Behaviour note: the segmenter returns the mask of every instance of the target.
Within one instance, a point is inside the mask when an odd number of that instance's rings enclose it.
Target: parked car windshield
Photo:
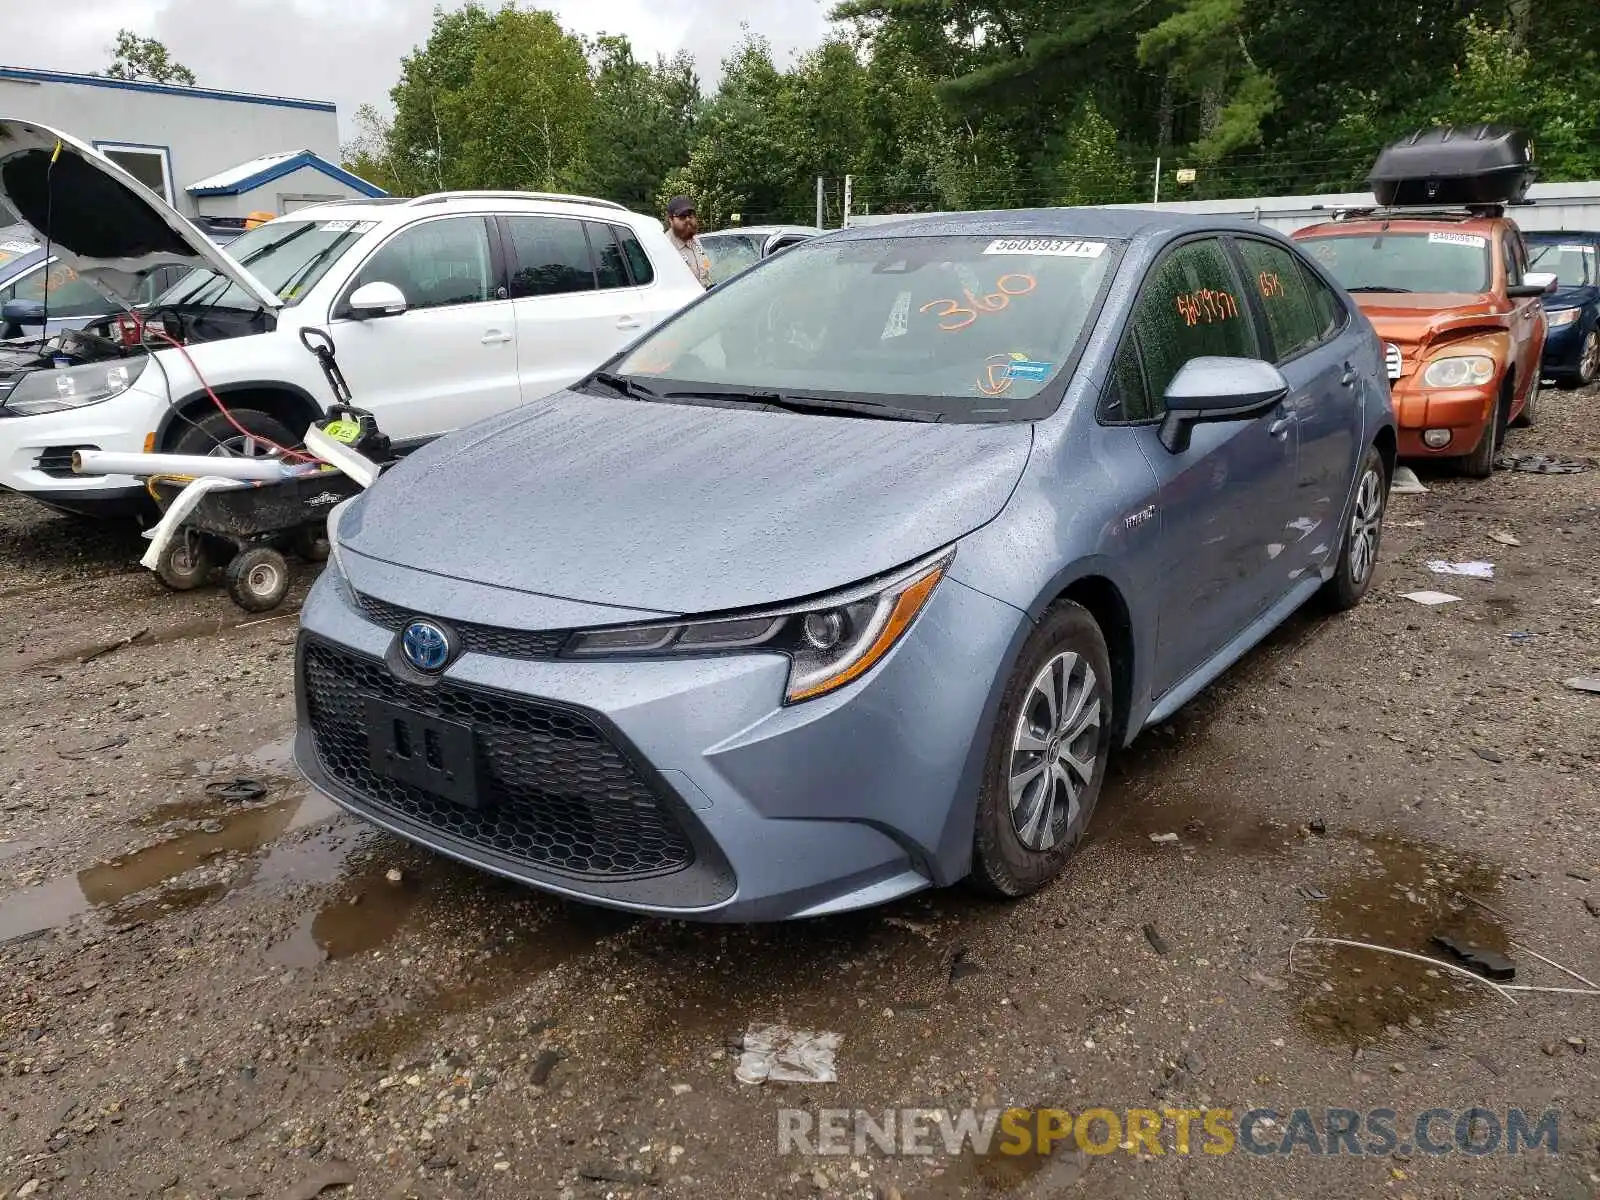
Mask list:
[[[227,244],[227,253],[288,305],[296,303],[371,225],[347,220],[293,221],[279,219],[245,232]],[[189,305],[254,310],[260,306],[249,293],[209,268],[195,268],[158,298],[157,305]]]
[[[1118,242],[1062,236],[1008,237],[967,235],[889,237],[805,243],[769,260],[762,269],[711,292],[620,360],[613,371],[665,395],[699,386],[726,391],[879,398],[879,402],[955,420],[1032,419],[1049,410],[1032,402],[1076,355],[1077,346],[1101,300],[1101,291],[1117,257]]]
[[[749,234],[718,233],[702,236],[701,244],[711,263],[711,276],[713,283],[721,283],[759,261],[765,237]]]
[[[1483,234],[1448,231],[1417,231],[1322,236],[1300,239],[1306,250],[1349,292],[1484,293],[1490,285],[1490,239]]]
[[[1596,268],[1600,253],[1594,245],[1547,242],[1529,244],[1531,271],[1556,273],[1559,286],[1572,287],[1595,285],[1600,279]]]

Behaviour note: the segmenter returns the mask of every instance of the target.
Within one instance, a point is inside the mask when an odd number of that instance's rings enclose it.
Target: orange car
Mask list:
[[[1519,226],[1505,215],[1505,205],[1523,200],[1534,176],[1532,143],[1521,132],[1500,126],[1481,125],[1423,130],[1384,149],[1368,179],[1382,208],[1351,211],[1293,235],[1353,297],[1384,340],[1402,457],[1457,459],[1469,476],[1489,476],[1508,424],[1532,424],[1548,327],[1539,299],[1557,284],[1554,275],[1529,273],[1529,256]]]
[[[1509,218],[1476,212],[1414,214],[1403,209],[1359,214],[1299,231],[1293,236],[1353,297],[1384,341],[1399,432],[1400,457],[1459,459],[1467,475],[1489,476],[1508,423],[1532,424],[1540,382],[1540,366],[1548,326],[1539,300],[1553,282],[1527,272],[1528,255],[1518,226]]]

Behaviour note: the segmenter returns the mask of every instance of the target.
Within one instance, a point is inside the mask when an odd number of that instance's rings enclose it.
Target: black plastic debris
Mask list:
[[[1318,818],[1311,821],[1308,827],[1311,833],[1318,836],[1325,836],[1327,831],[1327,826],[1325,820]]]
[[[1327,900],[1327,894],[1317,888],[1309,885],[1302,885],[1297,888],[1297,892],[1303,899],[1314,902],[1322,902]]]
[[[1169,953],[1169,946],[1153,924],[1147,923],[1143,925],[1143,933],[1154,951],[1159,955],[1164,956]]]
[[[245,803],[260,799],[266,795],[268,790],[267,785],[258,780],[244,777],[239,777],[234,779],[214,781],[206,785],[205,790],[209,796],[231,803]]]
[[[1483,949],[1457,936],[1434,934],[1430,941],[1469,969],[1493,981],[1506,982],[1515,978],[1515,966],[1508,958],[1494,951]]]
[[[1500,469],[1529,473],[1550,474],[1572,474],[1585,472],[1599,465],[1596,459],[1539,453],[1530,453],[1518,455],[1503,455],[1495,461],[1495,466]]]

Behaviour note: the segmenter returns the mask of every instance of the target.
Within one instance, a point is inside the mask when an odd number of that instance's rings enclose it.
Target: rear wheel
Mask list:
[[[1356,606],[1368,591],[1375,575],[1382,535],[1382,527],[1388,493],[1388,474],[1381,454],[1376,446],[1370,446],[1360,467],[1350,518],[1339,553],[1337,570],[1323,587],[1323,598],[1334,611],[1345,611]]]
[[[156,573],[161,582],[170,589],[176,591],[193,590],[206,582],[213,565],[204,537],[193,530],[179,530],[158,556]]]
[[[1494,462],[1504,439],[1511,392],[1509,383],[1502,395],[1490,421],[1486,423],[1480,442],[1471,454],[1460,460],[1460,468],[1463,474],[1473,478],[1487,478],[1492,474]]]
[[[245,550],[229,562],[226,572],[228,592],[237,605],[249,612],[265,612],[277,607],[287,593],[290,578],[288,564],[279,552],[271,548],[258,546]]]
[[[1074,603],[1062,602],[1051,608],[1027,641],[1003,696],[986,762],[974,833],[972,883],[982,890],[1001,897],[1020,897],[1035,891],[1060,874],[1085,832],[1103,785],[1111,743],[1113,716],[1112,678],[1105,638],[1089,611]]]

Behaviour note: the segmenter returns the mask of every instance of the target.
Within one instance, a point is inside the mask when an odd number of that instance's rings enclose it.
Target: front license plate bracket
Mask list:
[[[476,809],[483,803],[479,784],[479,759],[475,733],[469,725],[428,716],[375,697],[366,697],[364,705],[368,732],[369,766],[378,776],[418,788],[459,806]]]

